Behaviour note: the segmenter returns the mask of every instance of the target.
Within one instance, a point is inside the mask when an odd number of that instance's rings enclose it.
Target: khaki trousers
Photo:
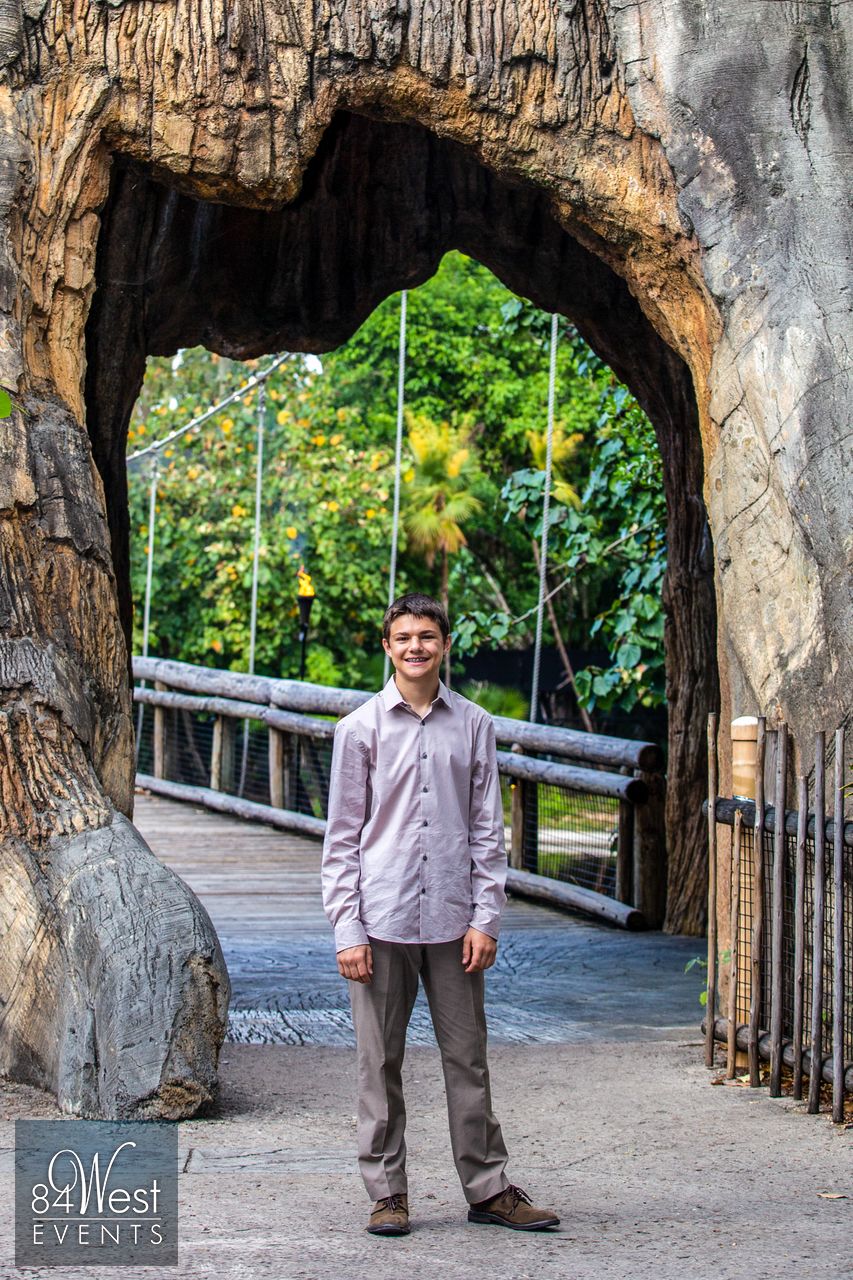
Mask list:
[[[483,972],[465,974],[461,961],[462,939],[440,944],[401,944],[369,938],[373,954],[373,978],[369,984],[349,982],[358,1064],[358,1165],[369,1195],[374,1201],[407,1191],[405,1130],[406,1114],[401,1078],[407,1029],[421,977],[442,1059],[453,1157],[466,1199],[473,1204],[498,1194],[510,1183],[504,1172],[507,1156],[498,1121],[492,1111],[486,1049]]]

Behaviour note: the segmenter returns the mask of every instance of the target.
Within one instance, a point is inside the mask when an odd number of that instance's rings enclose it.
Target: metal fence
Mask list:
[[[664,905],[644,890],[661,882],[659,863],[665,858],[659,749],[652,744],[611,738],[494,717],[498,744],[512,749],[498,751],[512,889],[517,892],[532,892],[631,927],[658,924]],[[134,659],[134,674],[156,687],[136,686],[138,783],[150,790],[315,835],[321,835],[327,810],[332,741],[336,720],[372,695],[290,681],[278,681],[153,659]]]

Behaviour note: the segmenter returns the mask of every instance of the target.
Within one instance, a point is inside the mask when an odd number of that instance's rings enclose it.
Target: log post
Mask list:
[[[211,759],[210,789],[220,791],[229,791],[233,777],[234,743],[234,720],[224,715],[217,715],[214,724]]]
[[[732,1080],[736,1073],[738,1052],[737,1048],[738,1006],[738,951],[739,931],[742,821],[743,815],[741,809],[736,809],[734,822],[731,878],[731,913],[730,918],[731,952],[728,1001],[727,1059],[726,1077]]]
[[[755,806],[752,883],[751,990],[749,1016],[749,1037],[748,1046],[750,1087],[758,1087],[761,1081],[758,1046],[762,1008],[763,961],[762,952],[764,936],[764,853],[763,842],[765,819],[765,790],[764,773],[766,749],[766,721],[764,716],[758,718],[755,772]]]
[[[168,710],[162,706],[154,706],[153,736],[153,773],[156,778],[164,779],[168,776],[169,754],[169,747],[167,722]],[[162,691],[168,687],[161,682],[155,682],[155,689]]]
[[[835,732],[833,866],[833,1063],[832,1118],[834,1123],[844,1124],[844,1070],[845,960],[844,918],[845,876],[844,843],[844,754],[845,736],[843,727]]]
[[[631,903],[633,899],[634,851],[636,806],[626,798],[620,798],[618,805],[618,813],[615,896],[620,902]]]
[[[636,771],[635,775],[645,783],[648,789],[647,801],[635,805],[633,817],[632,895],[633,905],[640,911],[650,928],[660,928],[666,912],[667,886],[667,851],[665,821],[666,803],[666,782],[662,774]]]
[[[509,864],[513,869],[524,870],[524,829],[525,825],[524,792],[523,779],[512,779],[510,783],[511,793],[511,832]],[[523,747],[518,743],[513,743],[510,750],[517,754],[523,754]]]
[[[268,740],[270,803],[273,808],[290,809],[290,735],[270,726]]]
[[[795,868],[794,941],[794,979],[792,1033],[793,1049],[793,1097],[797,1100],[802,1099],[803,1061],[805,953],[805,877],[808,816],[808,781],[806,776],[800,775],[797,779],[797,794],[798,816]]]
[[[788,743],[787,725],[781,722],[776,733],[772,892],[771,983],[771,1006],[770,1027],[771,1039],[770,1096],[777,1097],[781,1095],[781,1080],[784,988],[783,953],[784,938],[786,847],[785,821]]]
[[[705,1066],[711,1068],[714,1064],[714,1030],[716,1015],[717,921],[717,871],[716,806],[718,786],[717,735],[718,715],[713,712],[708,715],[707,738],[708,762],[708,840],[709,862],[708,895],[707,976],[706,1026],[705,1049]]]
[[[814,842],[815,854],[813,884],[811,1043],[811,1062],[821,1062],[823,1055],[823,1038],[825,918],[826,903],[825,894],[826,859],[825,782],[825,734],[819,731],[815,740],[815,833]],[[807,1110],[812,1114],[818,1113],[820,1102],[820,1071],[813,1071],[810,1076]]]

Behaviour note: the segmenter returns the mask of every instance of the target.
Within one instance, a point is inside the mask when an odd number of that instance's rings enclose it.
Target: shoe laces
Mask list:
[[[398,1193],[386,1198],[381,1202],[389,1212],[396,1212],[405,1209],[403,1197]]]
[[[511,1196],[511,1201],[510,1212],[514,1212],[517,1205],[522,1201],[528,1205],[532,1204],[530,1196],[520,1187],[511,1183],[506,1189],[505,1194],[509,1193]]]

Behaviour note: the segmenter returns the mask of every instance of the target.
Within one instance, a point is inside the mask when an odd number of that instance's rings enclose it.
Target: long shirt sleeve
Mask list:
[[[472,927],[497,939],[499,935],[501,913],[506,901],[505,887],[507,870],[502,801],[496,750],[495,730],[491,719],[484,719],[478,730],[471,775],[469,818],[469,850],[472,863],[472,883],[473,913],[470,923]]]
[[[346,723],[340,721],[335,731],[329,789],[329,802],[321,871],[322,894],[325,913],[334,930],[336,951],[367,943],[368,936],[360,917],[360,842],[369,800],[369,767],[366,749]]]

